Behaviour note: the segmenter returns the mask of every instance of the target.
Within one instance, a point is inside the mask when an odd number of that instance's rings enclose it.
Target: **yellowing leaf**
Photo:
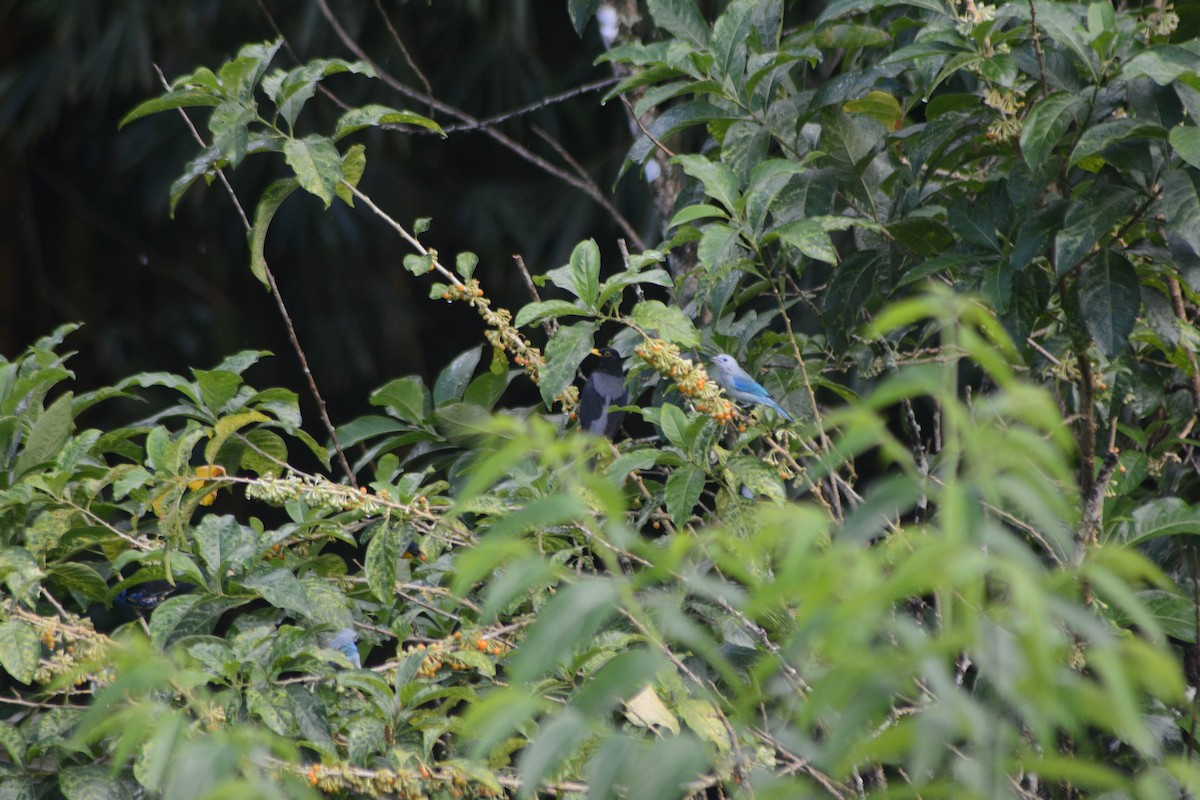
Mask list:
[[[221,465],[202,465],[195,469],[194,474],[197,479],[188,482],[188,489],[192,491],[200,491],[204,486],[207,479],[222,477],[226,475],[226,471]],[[213,489],[199,501],[200,505],[209,506],[214,503],[217,495],[217,489]]]
[[[668,729],[674,734],[678,734],[680,730],[679,722],[658,696],[653,687],[649,685],[625,702],[625,714],[636,725],[648,728],[662,727]]]

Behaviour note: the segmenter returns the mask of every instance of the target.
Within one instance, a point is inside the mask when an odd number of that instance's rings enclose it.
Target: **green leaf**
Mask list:
[[[679,407],[672,404],[665,404],[660,407],[659,424],[669,443],[687,452],[690,444],[686,435],[688,423],[687,417]]]
[[[858,99],[850,100],[843,104],[843,110],[848,114],[865,114],[879,121],[887,130],[897,130],[902,124],[905,117],[897,99],[890,94],[879,90],[872,90],[863,97]]]
[[[58,775],[58,786],[66,800],[127,800],[132,796],[137,796],[139,787],[131,778],[114,774],[109,767],[97,765],[85,765],[65,768]]]
[[[1078,12],[1078,7],[1060,3],[1042,3],[1037,6],[1037,20],[1044,36],[1061,44],[1074,53],[1080,63],[1087,71],[1089,78],[1094,81],[1099,79],[1097,56],[1082,35],[1083,20]]]
[[[669,273],[662,269],[656,269],[641,271],[635,265],[634,269],[627,270],[612,276],[601,285],[599,297],[599,303],[603,305],[618,295],[627,286],[634,284],[650,284],[668,288],[673,287],[674,283]],[[631,263],[635,262],[635,258],[631,257]]]
[[[812,219],[800,219],[783,225],[774,231],[783,242],[799,250],[805,256],[830,264],[837,264],[838,258],[829,235],[819,223]]]
[[[604,623],[617,612],[618,592],[611,581],[598,578],[585,578],[560,590],[539,612],[524,641],[510,659],[510,669],[513,681],[530,681],[554,669],[577,647],[588,643]]]
[[[364,145],[356,144],[349,148],[342,158],[343,181],[335,187],[336,196],[350,207],[354,208],[354,195],[351,187],[357,187],[365,170],[366,161]]]
[[[229,410],[225,408],[234,398],[243,384],[242,377],[237,373],[223,369],[203,370],[193,368],[191,371],[200,390],[202,405],[214,415]]]
[[[686,348],[697,347],[700,342],[700,335],[694,324],[678,306],[668,306],[656,299],[639,302],[632,310],[630,316],[638,326],[649,331],[656,331],[660,337]]]
[[[571,708],[566,708],[553,716],[539,731],[521,755],[519,766],[521,778],[521,788],[517,795],[519,799],[538,797],[537,788],[546,776],[550,774],[591,736],[591,725],[588,718]]]
[[[589,19],[593,17],[600,3],[600,0],[569,0],[568,5],[568,11],[572,24],[578,36],[582,36],[585,27]]]
[[[722,203],[728,210],[732,211],[737,208],[740,197],[739,181],[733,171],[724,163],[711,161],[701,155],[681,155],[672,160],[680,164],[685,173],[702,182],[706,194]]]
[[[294,171],[301,187],[322,199],[327,209],[335,196],[335,191],[343,177],[341,157],[333,141],[326,137],[318,135],[312,135],[299,139],[288,139],[284,145],[285,159]]]
[[[1188,164],[1194,168],[1200,169],[1200,127],[1192,125],[1179,125],[1172,128],[1169,135],[1169,142],[1176,153]]]
[[[428,391],[419,377],[409,376],[394,380],[372,393],[369,401],[372,405],[385,407],[401,419],[414,424],[421,424],[431,411],[431,399]]]
[[[236,167],[244,158],[247,152],[249,137],[248,125],[255,119],[256,115],[253,109],[247,108],[235,101],[229,101],[217,106],[210,117],[208,126],[213,136],[213,145],[230,165]]]
[[[92,602],[103,602],[108,597],[108,587],[104,578],[92,566],[74,562],[59,562],[47,565],[46,572],[49,579],[71,593]]]
[[[273,41],[246,45],[239,49],[237,57],[231,61],[223,64],[218,72],[219,82],[228,96],[248,105],[252,102],[254,89],[259,83],[283,42],[282,38]]]
[[[1078,281],[1079,308],[1086,326],[1093,340],[1108,357],[1113,357],[1127,347],[1129,338],[1137,321],[1140,308],[1140,286],[1134,266],[1124,257],[1114,253],[1105,252],[1084,266]]]
[[[216,171],[225,163],[218,149],[214,145],[205,148],[191,161],[185,167],[183,173],[172,182],[169,192],[170,201],[169,210],[170,217],[173,219],[178,202],[194,182],[200,177]]]
[[[599,324],[588,321],[568,326],[562,326],[548,342],[545,351],[546,364],[540,369],[539,390],[547,408],[551,407],[554,398],[571,384],[581,363],[594,346],[594,336]]]
[[[697,248],[697,257],[706,268],[715,272],[744,256],[746,252],[741,246],[739,231],[734,227],[721,223],[715,223],[706,227]]]
[[[594,239],[589,239],[577,245],[572,252],[569,262],[569,266],[575,292],[588,308],[595,309],[597,304],[599,284],[599,278],[601,262],[599,249]]]
[[[300,184],[294,177],[275,181],[265,190],[256,207],[253,226],[248,235],[251,257],[250,267],[253,275],[266,287],[270,287],[267,275],[267,266],[264,249],[267,230],[273,217],[283,202]]]
[[[150,115],[171,110],[175,108],[190,108],[196,106],[220,106],[221,98],[211,92],[197,89],[175,89],[145,102],[139,103],[116,124],[119,130],[134,121]]]
[[[1200,74],[1200,55],[1184,47],[1172,44],[1163,44],[1141,52],[1126,62],[1121,72],[1122,76],[1128,79],[1139,77],[1148,77],[1160,86],[1170,85],[1183,76]]]
[[[288,449],[283,439],[272,431],[260,427],[243,434],[249,446],[243,447],[238,464],[241,468],[260,476],[277,476],[283,471],[288,460]],[[311,452],[327,466],[329,457],[325,449],[319,445],[303,430],[296,430],[294,434],[305,443]]]
[[[682,526],[687,522],[703,491],[706,479],[705,471],[691,464],[684,464],[674,470],[667,480],[665,497],[667,510],[676,526]]]
[[[32,684],[39,662],[41,651],[41,643],[39,635],[32,625],[22,622],[9,620],[0,624],[0,666],[19,682],[26,684]]]
[[[55,400],[42,414],[34,424],[16,461],[13,472],[14,479],[18,479],[31,470],[54,459],[67,442],[74,425],[72,414],[73,393],[66,392]]]
[[[1013,286],[1013,269],[1011,263],[1006,259],[995,259],[986,266],[981,282],[980,287],[984,300],[999,314],[1006,313],[1012,296]]]
[[[646,127],[648,135],[643,135],[630,149],[621,173],[632,163],[642,163],[656,146],[655,141],[660,142],[689,127],[723,120],[740,119],[744,115],[703,100],[696,100],[682,103],[668,109]],[[683,3],[689,0],[678,0]]]
[[[1056,92],[1038,101],[1030,111],[1024,123],[1020,137],[1021,153],[1032,171],[1036,173],[1060,141],[1071,124],[1077,120],[1084,107],[1084,99],[1075,93],[1065,92]]]
[[[838,348],[846,348],[850,331],[863,321],[864,306],[874,290],[874,280],[878,264],[873,254],[860,252],[849,257],[836,268],[825,295],[823,307],[823,317],[830,335],[831,343]]]
[[[1115,224],[1132,212],[1135,195],[1133,190],[1118,186],[1103,186],[1101,191],[1093,191],[1078,199],[1072,200],[1064,218],[1064,227],[1055,238],[1055,263],[1057,275],[1062,275],[1069,271],[1088,255],[1101,238],[1109,233]]]
[[[142,102],[124,116],[118,123],[119,130],[129,123],[146,116],[168,110],[187,107],[206,106],[216,106],[222,103],[222,98],[208,91],[187,88],[173,90],[153,99]]]
[[[564,300],[555,299],[530,303],[521,308],[514,320],[515,327],[521,327],[544,320],[568,315],[580,316],[588,313],[572,302]]]
[[[758,456],[739,456],[728,459],[725,465],[736,482],[747,488],[754,496],[765,496],[773,500],[782,501],[786,499],[786,491],[777,471]]]
[[[735,0],[728,5],[714,24],[712,35],[712,50],[715,56],[715,73],[717,78],[723,78],[728,86],[736,87],[742,81],[747,55],[747,41],[755,13],[759,5],[758,0]]]
[[[707,47],[709,36],[708,26],[697,8],[691,0],[649,0],[648,7],[656,25],[681,39],[689,41],[701,48]]]
[[[473,347],[458,356],[445,368],[440,372],[435,382],[433,393],[433,400],[435,407],[451,402],[461,401],[465,390],[471,379],[479,363],[483,347]]]
[[[404,552],[404,527],[386,522],[381,522],[378,527],[367,548],[364,566],[364,570],[368,586],[379,601],[386,604],[391,602],[394,596],[398,561]]]
[[[279,93],[274,99],[281,115],[287,122],[289,129],[293,126],[296,118],[306,102],[314,96],[318,84],[321,79],[330,75],[348,71],[376,78],[374,69],[362,62],[347,62],[341,59],[318,59],[296,68],[282,76],[279,85]]]
[[[439,124],[424,116],[410,111],[402,111],[378,104],[371,104],[346,112],[337,122],[332,139],[337,141],[348,135],[368,127],[398,124],[418,126],[432,131],[444,137],[446,135]]]
[[[1129,520],[1120,524],[1112,534],[1111,540],[1127,546],[1139,545],[1152,539],[1165,536],[1200,535],[1200,513],[1183,499],[1176,497],[1160,497],[1146,501],[1132,512]]]
[[[698,204],[685,207],[673,216],[667,227],[672,228],[692,222],[696,220],[716,217],[722,219],[729,219],[729,213],[723,209],[709,204]]]
[[[1100,153],[1104,149],[1114,144],[1135,139],[1167,139],[1167,133],[1160,125],[1142,122],[1132,119],[1119,119],[1099,124],[1088,128],[1080,137],[1071,155],[1069,163],[1073,166]]]
[[[465,280],[470,280],[479,261],[478,256],[471,252],[463,252],[457,254],[455,266],[457,273]]]
[[[427,252],[423,254],[410,253],[404,256],[403,261],[403,265],[405,269],[414,275],[419,276],[433,271],[434,267],[435,255],[431,252]]]
[[[25,766],[26,742],[21,729],[7,722],[0,722],[0,744],[8,754],[9,760],[19,766]]]
[[[271,605],[279,609],[308,616],[310,612],[308,596],[303,583],[287,568],[278,568],[266,572],[248,576],[240,581],[241,585],[256,592]]]
[[[260,550],[259,539],[252,529],[241,525],[232,515],[207,515],[192,531],[197,553],[204,562],[210,575],[227,575],[231,569],[239,573],[258,558]]]

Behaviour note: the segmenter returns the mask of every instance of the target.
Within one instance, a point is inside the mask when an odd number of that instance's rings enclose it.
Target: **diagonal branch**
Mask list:
[[[356,478],[337,437],[336,432],[328,413],[326,403],[315,381],[293,323],[274,276],[268,265],[264,262],[264,269],[272,294],[284,323],[289,340],[297,356],[318,410],[319,415],[332,443],[341,466],[350,484],[357,488]],[[240,217],[248,234],[251,230],[252,226],[233,188],[222,170],[216,169],[217,174]],[[195,139],[202,148],[208,146],[182,107],[178,108],[179,113]],[[169,83],[159,67],[154,65],[164,89],[169,89]]]
[[[552,164],[494,128],[485,126],[478,128],[481,132],[523,159],[590,197],[607,212],[630,240],[640,249],[646,249],[646,245],[632,224],[618,210],[590,177],[581,178]],[[397,79],[375,62],[349,34],[342,26],[330,8],[326,0],[316,0],[317,6],[341,42],[359,60],[371,66],[382,81],[395,91],[411,100],[428,103],[431,108],[470,126],[480,126],[480,120],[455,107],[433,98],[426,97]]]

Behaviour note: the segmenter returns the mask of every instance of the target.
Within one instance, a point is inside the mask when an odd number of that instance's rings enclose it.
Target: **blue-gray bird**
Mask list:
[[[351,626],[338,631],[329,642],[327,646],[331,649],[337,650],[346,656],[356,670],[361,668],[361,659],[356,644],[357,636],[356,632]]]
[[[790,423],[793,419],[770,395],[765,388],[752,378],[736,361],[731,355],[721,354],[714,357],[713,362],[716,369],[715,379],[728,395],[737,402],[768,406]]]
[[[599,364],[589,376],[581,392],[578,416],[581,429],[611,439],[617,432],[625,415],[625,411],[609,410],[612,405],[620,406],[629,403],[629,393],[625,386],[625,376],[620,354],[613,347],[605,347],[598,350],[593,349],[592,353],[600,358]]]

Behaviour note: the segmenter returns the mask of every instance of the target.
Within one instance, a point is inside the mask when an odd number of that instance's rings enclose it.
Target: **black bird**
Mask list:
[[[171,596],[190,592],[195,586],[190,583],[181,581],[174,583],[160,579],[147,581],[124,589],[114,598],[114,605],[127,614],[138,615],[146,615]]]
[[[611,439],[617,432],[625,415],[625,411],[609,410],[611,406],[626,405],[629,401],[629,393],[625,386],[625,377],[621,356],[612,346],[590,351],[600,358],[599,365],[593,370],[582,389],[578,417],[581,429]]]

